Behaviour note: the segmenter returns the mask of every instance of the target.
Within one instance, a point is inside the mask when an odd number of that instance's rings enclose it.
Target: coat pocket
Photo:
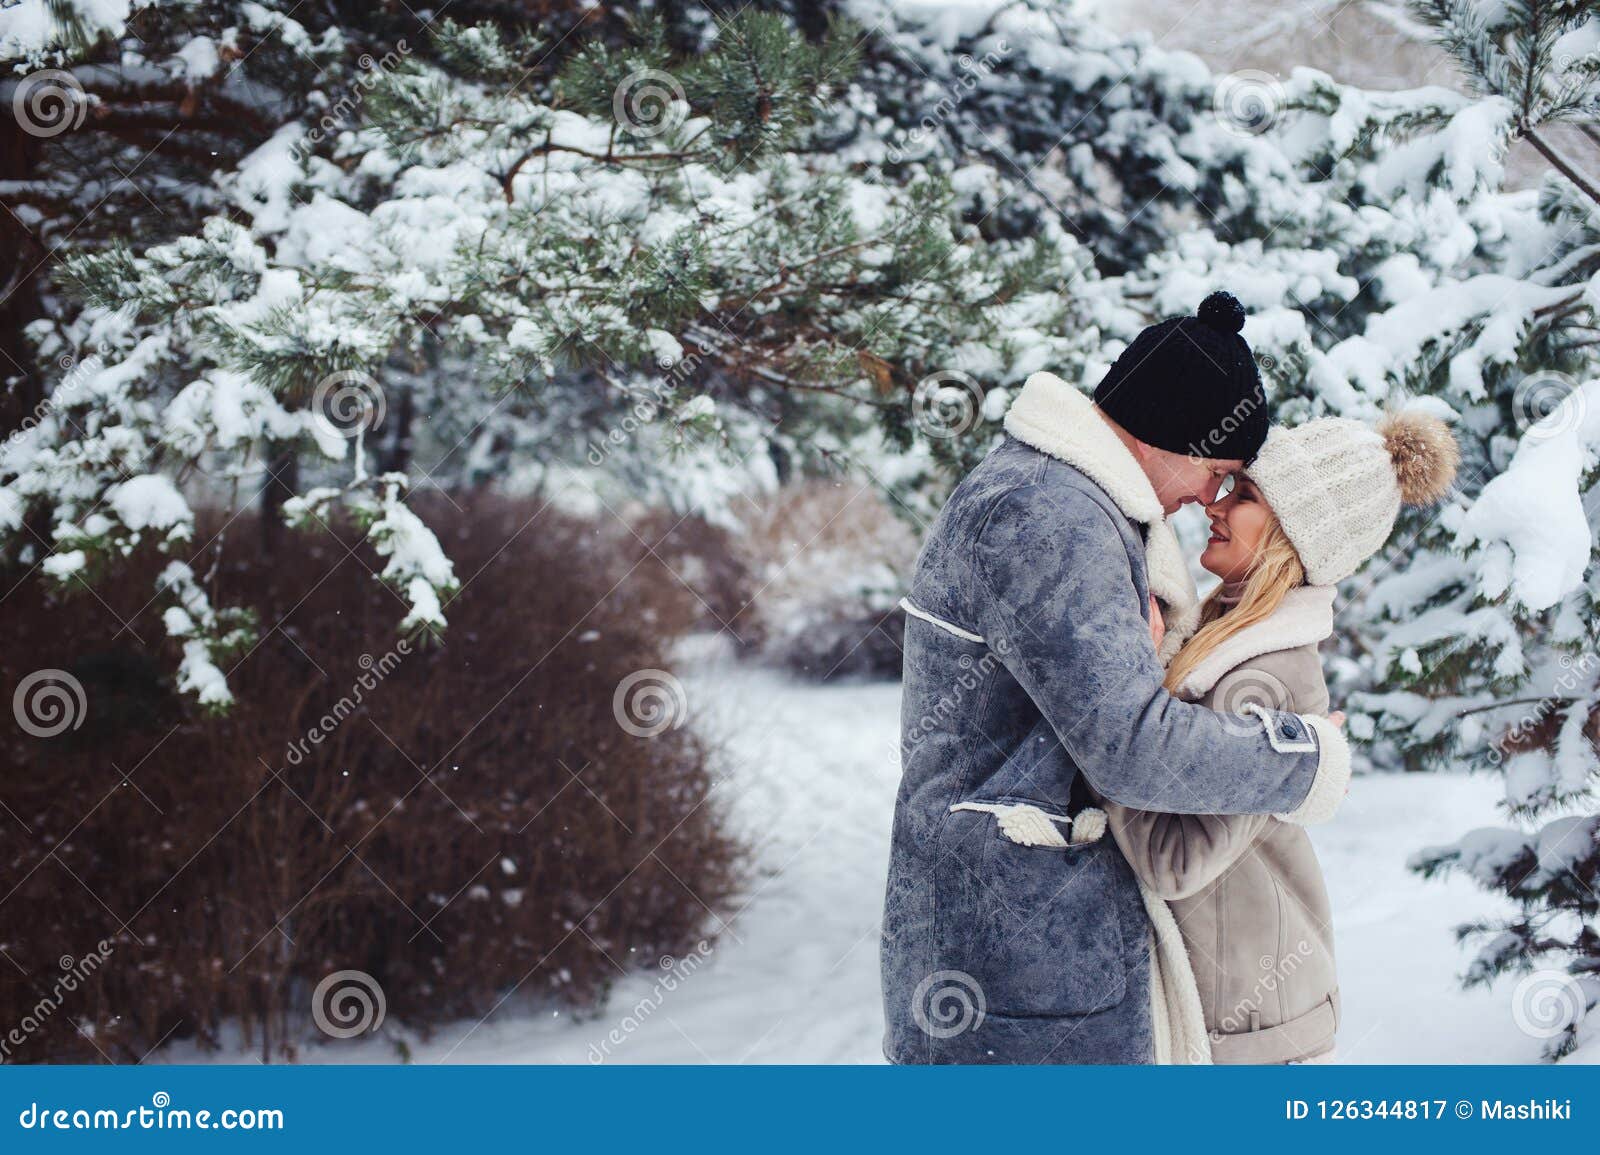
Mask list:
[[[1116,846],[1111,838],[1065,847],[1020,844],[1003,835],[997,824],[992,836],[982,840],[981,853],[968,861],[972,885],[962,888],[969,905],[963,916],[941,921],[955,968],[969,975],[982,992],[988,1011],[997,1015],[1048,1017],[1086,1014],[1115,1006],[1126,996],[1126,950],[1117,902]]]

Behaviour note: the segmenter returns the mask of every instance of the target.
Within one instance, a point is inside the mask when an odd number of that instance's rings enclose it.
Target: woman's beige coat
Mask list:
[[[1144,812],[1104,802],[1110,829],[1144,888],[1157,938],[1157,1024],[1166,1028],[1169,1062],[1276,1063],[1323,1056],[1334,1047],[1339,1011],[1329,904],[1321,871],[1305,829],[1268,815],[1220,816]],[[1332,632],[1332,587],[1301,587],[1292,591],[1272,616],[1226,640],[1186,677],[1176,694],[1225,713],[1247,713],[1256,706],[1307,714],[1325,714],[1330,704],[1316,646]]]

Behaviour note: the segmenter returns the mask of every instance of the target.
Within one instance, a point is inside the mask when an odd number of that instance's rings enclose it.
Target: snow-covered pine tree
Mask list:
[[[632,490],[676,499],[671,482],[690,474],[695,495],[716,470],[681,468],[708,455],[696,431],[787,467],[820,457],[867,468],[923,509],[992,441],[1011,386],[1042,366],[1082,380],[1154,315],[1192,309],[1218,277],[1246,290],[1264,369],[1286,395],[1317,334],[1347,335],[1367,310],[1363,273],[1425,230],[1353,194],[1355,164],[1318,170],[1323,154],[1371,143],[1370,123],[1451,115],[1447,92],[1371,100],[1309,73],[1304,99],[1336,105],[1304,157],[1217,114],[1217,80],[1192,57],[1118,39],[1042,1],[940,15],[852,0],[836,6],[774,4],[818,36],[841,14],[873,30],[850,41],[867,59],[859,79],[804,41],[775,76],[824,75],[838,98],[814,109],[741,90],[730,75],[682,65],[719,39],[718,26],[698,4],[663,4],[664,21],[626,35],[574,33],[558,58],[582,63],[527,69],[549,51],[497,26],[442,25],[395,63],[378,28],[344,25],[314,32],[320,40],[363,47],[380,67],[343,66],[355,79],[322,93],[206,195],[229,210],[177,245],[138,254],[100,246],[72,271],[97,307],[54,309],[40,339],[41,362],[160,337],[159,372],[132,365],[156,403],[181,397],[182,448],[164,447],[179,474],[206,471],[249,489],[265,461],[287,482],[268,491],[288,503],[303,459],[314,491],[288,510],[313,521],[348,483],[303,454],[305,430],[278,417],[222,440],[207,433],[205,411],[229,402],[241,379],[292,411],[308,399],[370,405],[370,376],[380,376],[389,420],[361,437],[373,460],[356,490],[388,493],[375,477],[407,470],[417,451],[430,484],[565,471],[560,456],[625,478]],[[689,134],[712,114],[760,119],[762,133],[801,144],[772,162],[738,156],[738,139]],[[51,564],[69,582],[101,558],[67,516]],[[391,574],[415,599],[417,620],[438,624],[427,583],[415,569]],[[264,299],[292,281],[315,307]],[[183,303],[172,286],[198,274],[207,289]],[[233,372],[192,382],[188,364]],[[149,326],[128,325],[129,305],[144,309]],[[385,283],[409,263],[403,295]],[[448,587],[448,571],[430,555],[428,569]],[[665,450],[680,454],[678,469],[659,468]],[[425,232],[427,261],[410,257]],[[552,332],[569,338],[548,357]]]
[[[11,559],[64,583],[88,580],[141,544],[175,552],[192,534],[192,496],[234,506],[271,465],[286,516],[314,527],[341,506],[367,522],[383,576],[407,600],[404,629],[441,629],[454,575],[448,559],[403,498],[413,475],[432,485],[526,469],[637,469],[671,481],[690,471],[663,458],[711,444],[828,456],[925,432],[926,462],[947,458],[983,398],[975,381],[939,377],[960,351],[1009,341],[1067,353],[1077,341],[1054,289],[1078,266],[1072,239],[1049,227],[1028,238],[988,237],[964,221],[960,174],[923,169],[889,180],[816,147],[812,134],[852,67],[854,32],[804,39],[779,14],[750,10],[729,19],[637,24],[626,37],[578,33],[554,61],[538,40],[488,24],[435,23],[424,48],[378,61],[336,116],[294,115],[217,183],[218,210],[192,231],[144,248],[122,243],[76,254],[58,272],[82,300],[29,327],[39,364],[73,361],[35,415],[0,448],[0,514]],[[220,658],[247,639],[249,623],[181,560],[163,574],[169,634],[181,645],[180,686],[219,708],[229,700]]]
[[[1600,585],[1592,548],[1600,511],[1595,484],[1600,448],[1600,366],[1596,358],[1600,263],[1600,186],[1551,139],[1551,126],[1567,121],[1590,133],[1600,113],[1600,22],[1591,3],[1435,1],[1413,4],[1473,83],[1478,123],[1493,130],[1483,147],[1498,153],[1514,139],[1527,140],[1551,169],[1539,190],[1509,195],[1491,189],[1460,202],[1461,217],[1476,233],[1472,256],[1454,271],[1395,265],[1406,299],[1368,321],[1363,343],[1332,351],[1343,367],[1369,361],[1455,411],[1465,459],[1459,497],[1435,518],[1413,519],[1373,579],[1358,583],[1368,618],[1365,640],[1384,677],[1384,687],[1362,697],[1354,724],[1375,739],[1374,753],[1413,765],[1453,763],[1502,773],[1507,824],[1474,830],[1448,845],[1425,848],[1410,860],[1420,873],[1459,870],[1507,900],[1512,913],[1460,927],[1461,936],[1481,944],[1463,979],[1470,986],[1523,972],[1512,1003],[1518,1023],[1557,1059],[1579,1045],[1582,1016],[1600,997],[1600,811],[1594,787],[1600,767],[1600,631],[1595,612]]]
[[[102,247],[116,236],[136,235],[151,240],[181,234],[221,205],[211,180],[212,171],[230,166],[279,126],[319,66],[339,67],[335,45],[257,4],[253,21],[242,17],[242,3],[195,6],[152,20],[152,6],[67,0],[21,0],[0,12],[0,97],[9,115],[0,118],[0,175],[8,211],[0,215],[0,266],[6,273],[0,296],[0,380],[6,384],[0,422],[8,432],[31,414],[45,394],[51,367],[35,363],[28,326],[56,314],[52,268],[61,256]]]
[[[990,8],[900,10],[880,0],[845,0],[843,11],[881,32],[865,41],[861,92],[844,101],[835,129],[840,148],[896,171],[926,164],[981,169],[984,179],[970,181],[969,213],[988,234],[1025,235],[1048,225],[1064,230],[1090,258],[1066,288],[1074,324],[1085,339],[1066,352],[1039,346],[1029,352],[1033,364],[1088,383],[1140,328],[1159,317],[1193,310],[1210,290],[1225,283],[1251,310],[1246,330],[1273,393],[1290,420],[1325,411],[1375,412],[1385,393],[1384,373],[1363,376],[1338,365],[1307,380],[1325,352],[1419,283],[1405,272],[1452,270],[1471,255],[1476,234],[1463,208],[1501,176],[1477,102],[1441,86],[1394,93],[1356,90],[1312,69],[1296,68],[1287,80],[1256,74],[1218,77],[1192,55],[1112,35],[1064,5],[1032,0]],[[962,367],[988,380],[994,368],[975,360]]]
[[[1553,1002],[1570,1012],[1552,1033],[1555,1053],[1572,1046],[1577,1009],[1595,1000],[1594,712],[1597,680],[1589,557],[1594,421],[1585,421],[1596,346],[1591,282],[1600,269],[1591,181],[1550,136],[1550,124],[1594,119],[1597,33],[1592,4],[1420,5],[1416,16],[1440,28],[1479,89],[1364,92],[1302,67],[1285,79],[1257,74],[1216,78],[1190,57],[1115,39],[1049,5],[1013,4],[994,12],[899,14],[884,25],[892,51],[868,51],[869,65],[898,78],[872,84],[861,115],[890,114],[889,161],[940,153],[996,164],[988,227],[1026,227],[1053,213],[1097,260],[1072,287],[1076,314],[1097,336],[1064,371],[1089,379],[1119,341],[1155,317],[1192,310],[1209,289],[1225,283],[1253,310],[1245,333],[1259,353],[1282,420],[1294,421],[1329,412],[1370,419],[1393,402],[1425,405],[1452,419],[1468,453],[1459,496],[1449,509],[1406,516],[1392,550],[1348,585],[1339,693],[1366,686],[1353,720],[1376,764],[1423,766],[1454,758],[1496,764],[1518,755],[1507,782],[1511,816],[1545,821],[1530,831],[1481,832],[1416,859],[1423,871],[1458,866],[1524,904],[1513,924],[1477,927],[1493,938],[1467,980],[1551,958],[1571,972]],[[1528,139],[1554,170],[1540,191],[1503,192],[1505,150],[1514,139]],[[1548,983],[1519,992],[1518,1011],[1533,1032],[1552,1007]],[[847,8],[862,19],[883,6],[859,0]],[[1512,574],[1546,587],[1518,592]]]
[[[0,99],[12,114],[0,119],[0,174],[10,212],[0,215],[0,263],[10,274],[0,298],[0,370],[7,387],[0,409],[0,427],[8,431],[35,419],[45,393],[69,366],[76,340],[59,328],[77,314],[56,281],[62,260],[136,238],[144,247],[195,232],[207,216],[232,210],[218,173],[227,173],[286,124],[300,124],[310,147],[352,122],[376,79],[407,55],[428,50],[427,21],[400,6],[334,5],[311,8],[280,0],[222,0],[204,5],[74,0],[19,0],[0,11],[0,58],[12,76],[0,82]],[[563,31],[584,23],[600,34],[617,34],[620,17],[596,18],[576,0],[542,0],[517,6],[521,19]],[[453,8],[461,21],[504,18],[504,6],[492,0],[456,0]],[[35,347],[53,331],[66,349],[55,361],[37,359]]]

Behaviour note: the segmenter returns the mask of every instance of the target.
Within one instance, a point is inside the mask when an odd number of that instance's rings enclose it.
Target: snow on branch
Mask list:
[[[1581,384],[1524,434],[1508,467],[1486,484],[1461,521],[1456,543],[1461,549],[1478,548],[1478,587],[1483,596],[1494,601],[1509,594],[1530,611],[1547,610],[1582,584],[1590,564],[1594,535],[1585,501],[1584,479],[1594,470],[1600,450],[1600,379]]]

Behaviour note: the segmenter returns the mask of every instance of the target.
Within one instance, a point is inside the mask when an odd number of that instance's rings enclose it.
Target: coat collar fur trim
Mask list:
[[[1192,700],[1202,697],[1230,672],[1245,662],[1266,654],[1321,642],[1333,633],[1332,608],[1336,590],[1333,585],[1298,587],[1289,591],[1277,609],[1265,619],[1229,637],[1203,658],[1178,686],[1176,692],[1179,697]]]
[[[1166,520],[1162,506],[1141,465],[1096,410],[1091,399],[1057,376],[1047,372],[1035,372],[1027,380],[1006,414],[1004,428],[1014,437],[1077,468],[1098,484],[1127,517],[1146,526]]]
[[[1167,632],[1160,653],[1167,662],[1198,625],[1199,611],[1197,591],[1172,528],[1167,521],[1159,499],[1138,461],[1095,409],[1091,399],[1053,373],[1039,372],[1030,375],[1007,413],[1004,424],[1007,434],[1072,466],[1096,483],[1125,516],[1144,527],[1147,574],[1150,590],[1164,606]]]

